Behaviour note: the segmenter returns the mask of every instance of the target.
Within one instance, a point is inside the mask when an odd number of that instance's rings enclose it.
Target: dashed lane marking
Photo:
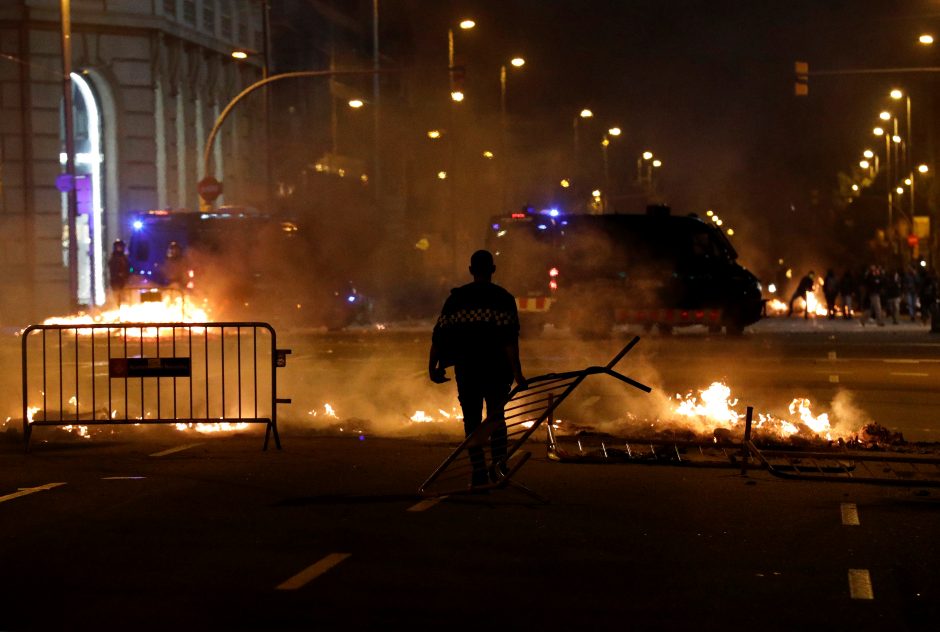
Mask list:
[[[332,553],[287,580],[276,587],[277,590],[297,590],[318,577],[351,556],[349,553]]]
[[[848,569],[848,576],[850,595],[852,599],[863,600],[870,600],[874,599],[872,584],[870,574],[867,569]]]
[[[56,482],[54,483],[50,483],[35,487],[29,488],[19,488],[17,492],[5,495],[0,497],[0,503],[35,493],[55,488],[67,484],[64,482]]]
[[[179,452],[193,448],[202,445],[202,443],[193,443],[179,446],[158,452],[148,455],[151,457],[160,457]]]
[[[444,496],[426,499],[408,508],[407,511],[412,512],[423,512],[447,498],[445,494]]]
[[[890,375],[894,376],[907,377],[929,377],[929,373],[913,372],[890,372]]]
[[[842,524],[848,526],[856,526],[860,525],[857,507],[856,503],[841,503],[841,512]]]
[[[829,351],[827,355],[827,359],[832,361],[837,360],[837,352],[835,351]]]

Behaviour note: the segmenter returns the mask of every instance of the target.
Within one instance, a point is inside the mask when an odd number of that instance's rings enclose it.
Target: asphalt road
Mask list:
[[[282,332],[278,345],[293,348],[278,394],[295,398],[282,413],[283,451],[261,452],[261,429],[209,436],[162,427],[106,428],[88,440],[55,429],[37,428],[31,453],[24,454],[11,423],[0,444],[0,629],[350,629],[385,626],[474,628],[504,626],[662,630],[758,626],[762,629],[935,629],[940,606],[936,534],[940,532],[938,490],[784,480],[758,470],[743,478],[736,469],[683,466],[561,464],[548,461],[541,442],[528,446],[534,455],[517,477],[550,501],[544,504],[512,489],[425,503],[415,490],[453,446],[460,427],[455,421],[418,427],[407,420],[416,405],[431,411],[453,400],[453,386],[430,386],[424,378],[427,331],[417,326],[340,333]],[[685,392],[724,378],[744,404],[782,408],[796,394],[828,403],[847,390],[863,415],[902,430],[909,439],[930,440],[940,429],[935,412],[938,338],[914,327],[855,330],[844,324],[771,322],[737,339],[690,331],[671,337],[646,336],[618,368],[664,393]],[[541,339],[524,341],[523,358],[529,375],[605,363],[630,337],[584,343],[549,331]],[[622,394],[619,387],[590,390],[592,400],[623,402],[640,412],[653,395]],[[2,357],[18,359],[15,342],[6,341]],[[610,412],[596,401],[577,411]],[[338,417],[328,417],[322,404],[332,401]]]
[[[511,489],[423,503],[414,490],[449,450],[445,442],[373,438],[285,436],[285,450],[262,453],[257,431],[236,437],[195,438],[166,430],[115,439],[37,444],[29,455],[7,443],[0,454],[0,538],[4,571],[0,588],[0,629],[331,629],[520,626],[556,629],[613,627],[643,630],[757,628],[765,630],[822,629],[896,630],[933,629],[940,611],[940,580],[935,573],[940,514],[937,496],[921,490],[782,481],[756,471],[746,478],[729,469],[628,465],[574,465],[548,462],[540,448],[517,477],[550,501],[545,505]],[[847,511],[858,516],[858,525],[846,524]]]

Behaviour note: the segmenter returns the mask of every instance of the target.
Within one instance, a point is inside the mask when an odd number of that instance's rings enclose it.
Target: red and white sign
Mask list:
[[[207,176],[198,182],[197,187],[197,192],[202,199],[210,203],[217,199],[222,192],[223,188],[221,183],[212,176]]]

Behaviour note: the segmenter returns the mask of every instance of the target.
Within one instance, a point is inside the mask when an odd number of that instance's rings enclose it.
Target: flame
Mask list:
[[[145,302],[130,304],[124,304],[116,309],[102,311],[92,314],[81,312],[75,315],[48,318],[42,323],[48,325],[80,325],[120,323],[179,322],[200,323],[209,321],[208,310],[195,305],[189,300],[179,297],[164,297],[161,301]]]
[[[684,396],[676,394],[675,399],[677,403],[671,411],[673,418],[689,424],[696,424],[698,432],[708,432],[718,428],[743,430],[745,415],[735,409],[738,403],[738,399],[732,399],[730,387],[721,382],[713,382],[708,388],[699,391],[699,395],[688,394]],[[832,433],[828,412],[814,416],[809,398],[794,398],[788,408],[789,413],[799,419],[785,419],[769,413],[757,413],[753,421],[753,427],[785,438],[804,433],[804,428],[816,435],[831,441]]]
[[[210,423],[176,423],[176,429],[182,431],[191,429],[204,434],[238,431],[248,428],[249,424],[241,422],[214,422]]]
[[[409,418],[413,422],[419,423],[423,423],[436,422],[435,418],[428,415],[422,410],[416,410],[414,414]]]
[[[700,399],[689,393],[683,399],[677,394],[676,399],[681,400],[673,412],[681,417],[696,418],[713,423],[726,428],[735,426],[741,416],[732,408],[737,404],[737,400],[730,400],[731,388],[720,382],[713,382],[708,388],[700,392]]]
[[[338,416],[333,407],[328,403],[324,403],[324,407],[323,409],[322,416],[335,419],[338,419]],[[319,414],[316,409],[311,409],[307,414],[315,417],[320,415]]]
[[[32,406],[27,408],[27,420],[29,424],[33,424],[35,415],[41,408],[37,406]]]

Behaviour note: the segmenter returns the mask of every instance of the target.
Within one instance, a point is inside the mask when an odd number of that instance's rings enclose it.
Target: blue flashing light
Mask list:
[[[354,295],[351,295],[347,296],[347,302],[352,303],[354,303],[356,300],[356,296]]]
[[[536,227],[540,230],[545,230],[547,229],[547,225],[543,224],[540,224]]]
[[[143,226],[143,222],[140,220],[137,220],[133,221],[132,226],[135,231],[139,231],[142,230]]]
[[[553,208],[549,210],[549,216],[553,217],[558,217],[560,213],[559,212],[558,210]]]
[[[500,224],[496,223],[494,224],[492,224],[492,229],[496,231],[498,231],[500,228]]]

